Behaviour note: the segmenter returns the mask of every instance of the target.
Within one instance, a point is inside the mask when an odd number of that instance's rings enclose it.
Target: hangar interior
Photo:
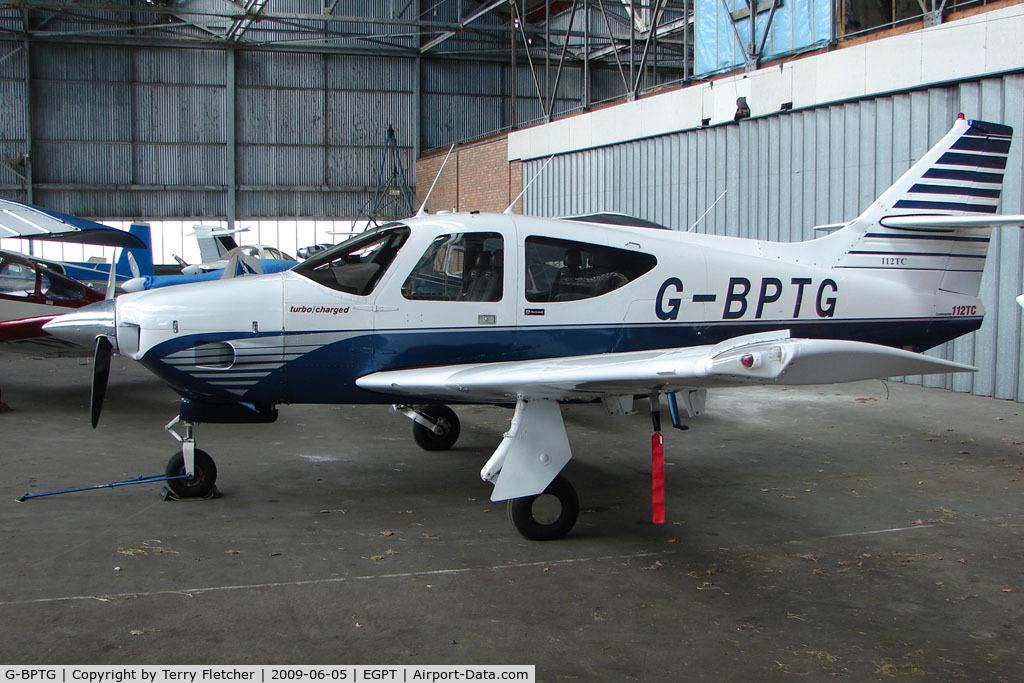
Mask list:
[[[613,423],[593,405],[563,406],[585,500],[577,532],[560,544],[530,543],[511,532],[475,475],[510,423],[504,407],[459,406],[466,425],[459,449],[424,457],[377,406],[285,406],[276,425],[211,424],[204,435],[225,471],[217,501],[167,504],[142,486],[3,506],[0,612],[10,626],[0,641],[0,661],[63,663],[334,662],[398,663],[537,662],[538,680],[770,680],[809,679],[1022,680],[1021,455],[1021,309],[1013,299],[1024,290],[1024,242],[1016,228],[993,236],[981,296],[988,310],[983,328],[929,352],[979,367],[979,373],[904,380],[927,388],[868,382],[826,387],[723,390],[699,429],[667,433],[668,525],[650,524],[649,419]],[[264,233],[312,242],[412,210],[504,211],[536,215],[618,211],[681,230],[782,241],[807,240],[856,215],[947,131],[959,113],[1015,128],[999,211],[1024,214],[1024,1],[1009,0],[0,0],[0,196],[112,224],[139,220],[162,226],[165,243],[180,245],[193,224],[275,226]],[[4,361],[3,387],[18,404],[2,416],[5,501],[32,491],[138,476],[140,464],[183,453],[159,429],[181,398],[161,381],[115,355],[105,424],[90,428],[88,370],[76,359]],[[415,199],[402,206],[393,172],[398,168]]]
[[[504,210],[551,155],[554,159],[513,210],[542,215],[618,210],[676,228],[787,241],[812,238],[814,227],[849,220],[945,131],[957,112],[1022,128],[1024,56],[1014,36],[1021,27],[1018,2],[806,1],[758,3],[751,23],[749,3],[702,0],[412,0],[321,2],[311,0],[75,2],[44,0],[0,6],[0,194],[10,198],[101,221],[166,220],[176,246],[192,222],[275,226],[257,233],[293,243],[338,240],[335,222],[407,216],[438,178],[428,210]],[[991,314],[980,332],[947,345],[936,353],[981,367],[977,376],[926,380],[954,390],[1024,400],[1019,311],[1011,298],[1020,293],[1024,267],[1020,234],[1008,229],[995,238],[982,294]],[[1021,210],[1020,145],[1015,145],[1001,203],[1004,214]],[[445,151],[454,144],[454,158],[439,177]]]

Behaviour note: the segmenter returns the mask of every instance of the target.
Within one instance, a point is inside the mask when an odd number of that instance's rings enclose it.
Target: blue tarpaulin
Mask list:
[[[737,28],[734,32],[730,14],[747,8],[746,0],[695,0],[695,53],[694,75],[700,77],[735,69],[744,66],[745,44],[749,43],[750,29],[749,16],[735,22]],[[832,38],[832,0],[777,0],[777,5],[760,60],[772,59],[823,46]],[[769,3],[763,3],[764,10],[756,13],[755,40],[758,46],[764,35],[766,25],[771,14]]]

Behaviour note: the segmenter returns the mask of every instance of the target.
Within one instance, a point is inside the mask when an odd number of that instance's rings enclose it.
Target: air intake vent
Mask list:
[[[194,363],[197,367],[202,367],[222,369],[230,368],[233,364],[235,360],[235,351],[229,344],[221,342],[214,342],[197,345],[194,349],[195,356]]]

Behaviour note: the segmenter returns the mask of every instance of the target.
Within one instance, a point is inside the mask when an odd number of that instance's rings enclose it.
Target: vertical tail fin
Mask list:
[[[115,266],[118,278],[131,278],[139,276],[154,275],[151,230],[149,224],[141,223],[132,223],[129,228],[129,232],[138,237],[147,245],[145,249],[122,249]],[[140,272],[134,274],[129,261],[129,254],[133,257]]]
[[[196,225],[192,228],[200,250],[200,258],[203,263],[215,262],[225,257],[228,252],[238,247],[233,235],[233,233],[247,231],[249,228],[226,229],[218,226]]]
[[[839,255],[836,267],[847,269],[870,269],[921,290],[941,290],[977,297],[992,226],[1011,222],[1008,217],[994,217],[997,209],[1013,131],[1010,127],[995,123],[965,120],[962,114],[948,133],[856,219],[843,230],[850,238],[847,251]]]

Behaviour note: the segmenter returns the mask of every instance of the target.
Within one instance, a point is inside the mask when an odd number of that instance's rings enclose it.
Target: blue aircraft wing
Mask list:
[[[125,231],[81,218],[24,203],[6,199],[0,199],[0,238],[20,238],[70,242],[93,245],[139,249],[145,249],[147,245],[139,238]]]

